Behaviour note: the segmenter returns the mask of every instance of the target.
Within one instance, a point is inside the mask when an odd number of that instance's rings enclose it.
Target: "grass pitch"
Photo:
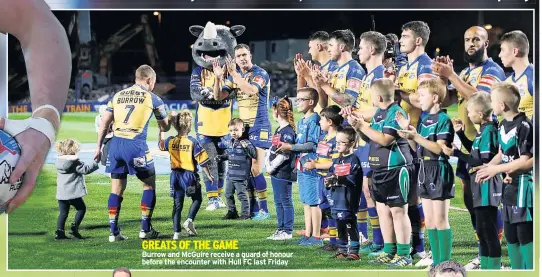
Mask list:
[[[107,207],[107,201],[110,190],[110,178],[101,174],[92,174],[85,177],[89,194],[84,199],[87,206],[87,212],[81,227],[81,233],[89,238],[82,240],[54,241],[54,234],[58,212],[56,195],[56,174],[54,165],[45,165],[38,179],[34,193],[25,205],[9,216],[8,239],[8,269],[108,269],[123,265],[133,269],[324,269],[377,269],[382,270],[387,268],[368,265],[368,257],[362,257],[360,261],[352,262],[330,259],[331,254],[315,248],[296,246],[297,237],[289,241],[272,241],[264,239],[276,228],[275,208],[273,201],[273,192],[268,179],[268,204],[272,217],[264,221],[225,221],[221,219],[227,210],[205,211],[206,202],[205,197],[195,222],[200,236],[195,238],[183,236],[182,240],[239,240],[239,250],[228,250],[234,253],[241,252],[245,253],[265,251],[292,253],[287,266],[261,265],[244,266],[228,265],[192,266],[164,265],[156,266],[142,265],[142,242],[138,237],[140,226],[140,214],[141,186],[135,177],[129,177],[119,224],[124,234],[130,238],[126,241],[114,243],[108,243],[109,229]],[[452,258],[462,263],[466,263],[478,253],[468,213],[455,209],[450,211],[450,222],[452,227],[454,242]],[[162,233],[159,239],[170,240],[173,233],[171,215],[172,200],[169,196],[169,175],[157,175],[157,203],[153,217],[153,226]],[[94,119],[96,113],[64,114],[59,139],[74,138],[81,142],[91,143],[96,141],[96,133],[94,129]],[[303,208],[300,202],[297,185],[293,184],[295,213],[294,230],[303,229]],[[452,199],[452,207],[464,208],[460,183],[456,179],[456,198]],[[157,141],[157,126],[155,120],[151,120],[148,135],[148,141]],[[27,118],[28,114],[13,114],[10,119]],[[191,201],[187,199],[183,213],[184,221]],[[65,228],[68,229],[75,212],[73,208]],[[503,246],[503,261],[508,264],[506,247]],[[457,113],[453,107],[448,113],[453,117]],[[207,250],[204,252],[223,252],[223,250]],[[296,121],[300,118],[301,114],[296,113]],[[155,252],[177,252],[164,250]],[[273,122],[273,130],[277,124]],[[426,244],[428,250],[428,238]]]

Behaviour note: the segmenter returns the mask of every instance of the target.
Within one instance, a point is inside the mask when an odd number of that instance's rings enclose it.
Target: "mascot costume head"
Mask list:
[[[243,34],[246,28],[241,25],[237,25],[230,27],[220,25],[216,25],[212,22],[208,22],[205,27],[197,25],[191,26],[189,29],[191,33],[198,38],[192,48],[192,52],[193,60],[200,66],[207,69],[212,69],[212,64],[215,59],[219,59],[221,65],[225,65],[225,58],[229,55],[234,58],[234,48],[237,44],[236,38]]]

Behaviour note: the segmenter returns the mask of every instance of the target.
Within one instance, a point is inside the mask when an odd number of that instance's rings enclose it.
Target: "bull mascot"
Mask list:
[[[229,27],[208,22],[205,27],[196,25],[189,28],[191,34],[198,37],[192,48],[193,60],[198,66],[193,69],[191,77],[190,90],[192,100],[196,102],[195,130],[198,140],[209,155],[210,171],[214,181],[208,180],[207,176],[203,174],[208,200],[207,210],[213,210],[226,207],[221,197],[223,190],[226,166],[225,161],[216,162],[215,156],[223,154],[224,149],[218,147],[222,137],[229,133],[228,123],[232,118],[232,100],[217,101],[213,99],[213,89],[215,78],[213,71],[213,61],[218,59],[221,65],[225,64],[227,55],[234,56],[234,48],[237,44],[236,38],[243,34],[246,28],[240,25]]]

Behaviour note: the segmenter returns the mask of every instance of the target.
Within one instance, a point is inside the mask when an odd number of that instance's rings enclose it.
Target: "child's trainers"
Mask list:
[[[219,209],[220,208],[227,208],[227,206],[223,200],[222,197],[219,196],[217,199]]]
[[[188,219],[184,222],[183,227],[187,232],[189,235],[190,236],[197,236],[197,232],[195,228],[194,221],[193,223],[192,219]]]
[[[360,258],[359,254],[354,253],[350,253],[346,258],[346,260],[350,261],[359,260]]]
[[[72,223],[70,230],[70,232],[69,233],[75,237],[79,239],[84,239],[84,237],[78,232],[78,228],[76,227],[75,223]]]
[[[275,238],[283,231],[279,229],[278,229],[274,231],[271,235],[266,238],[267,239],[271,240],[275,240]]]
[[[336,253],[332,256],[330,257],[333,258],[340,259],[348,257],[347,256],[347,254],[346,253],[338,252]]]
[[[383,245],[382,248],[378,249],[376,249],[372,252],[368,253],[368,256],[371,257],[377,257],[381,255],[383,253],[384,253],[383,249]]]
[[[114,233],[110,233],[109,240],[109,242],[121,241],[126,240],[129,238],[127,237],[122,235],[120,229],[119,229],[117,234],[115,235]]]
[[[377,253],[376,256],[383,251],[383,245],[377,245],[370,241],[368,241],[364,243],[360,249],[359,254],[365,254],[370,255],[373,253]]]
[[[265,210],[261,210],[251,219],[254,220],[259,221],[267,219],[271,216],[270,215],[269,213],[264,211]]]
[[[175,232],[173,236],[173,240],[179,240],[180,238],[181,233],[179,232]]]
[[[384,264],[391,267],[398,267],[411,266],[412,264],[412,258],[409,256],[403,256],[395,255],[394,259],[391,261],[387,263]]]
[[[313,237],[310,237],[302,243],[299,244],[302,246],[323,246],[323,241],[321,239],[317,239]]]
[[[234,211],[228,210],[227,214],[223,217],[223,219],[228,220],[238,219],[239,217],[238,213],[236,212],[238,211]]]
[[[55,230],[55,240],[59,240],[68,239],[70,238],[65,235],[65,231],[61,230],[57,230],[56,232]]]
[[[212,197],[208,199],[208,205],[205,210],[209,211],[213,211],[217,209],[219,209],[219,201],[214,197]]]
[[[302,236],[297,242],[297,244],[302,245],[304,242],[305,244],[305,241],[309,239],[308,237],[304,236]]]
[[[288,234],[287,232],[283,231],[282,231],[274,238],[272,239],[275,240],[287,240],[292,239],[292,234]]]
[[[325,244],[322,248],[322,250],[327,251],[334,252],[332,251],[336,251],[338,250],[338,246],[339,245],[335,244],[327,243],[329,244]]]
[[[155,239],[159,237],[160,232],[151,227],[150,227],[149,231],[147,231],[141,230],[139,234],[140,239]]]
[[[375,260],[369,261],[369,264],[386,264],[392,261],[395,257],[395,255],[382,252],[381,254],[377,256]]]

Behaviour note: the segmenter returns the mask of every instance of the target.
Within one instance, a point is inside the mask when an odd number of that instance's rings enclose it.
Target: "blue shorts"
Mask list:
[[[265,149],[269,149],[271,146],[271,128],[265,128],[254,126],[249,128],[249,139],[250,141],[255,147]]]
[[[470,181],[470,175],[468,171],[468,165],[463,160],[459,159],[457,163],[456,172],[456,176],[461,179]]]
[[[109,143],[108,154],[106,165],[106,173],[125,174],[143,176],[152,176],[155,172],[154,163],[146,142],[142,140],[135,140],[113,137]]]
[[[354,154],[359,158],[362,169],[363,175],[365,177],[370,177],[371,175],[372,170],[370,167],[369,162],[369,158],[370,146],[367,142],[364,146],[360,146],[355,150]]]
[[[194,186],[196,187],[196,190],[201,190],[201,186],[199,183],[199,178],[198,174],[190,171],[184,170],[179,170],[173,169],[170,175],[170,196],[175,198],[175,193],[187,193],[187,187]]]
[[[326,209],[330,208],[331,198],[331,190],[326,189],[324,183],[324,176],[319,176],[318,184],[319,198],[319,208],[322,209]]]
[[[310,175],[302,173],[298,173],[298,179],[300,199],[302,203],[312,206],[318,205],[319,203],[318,191],[319,185],[319,177],[314,175]]]

